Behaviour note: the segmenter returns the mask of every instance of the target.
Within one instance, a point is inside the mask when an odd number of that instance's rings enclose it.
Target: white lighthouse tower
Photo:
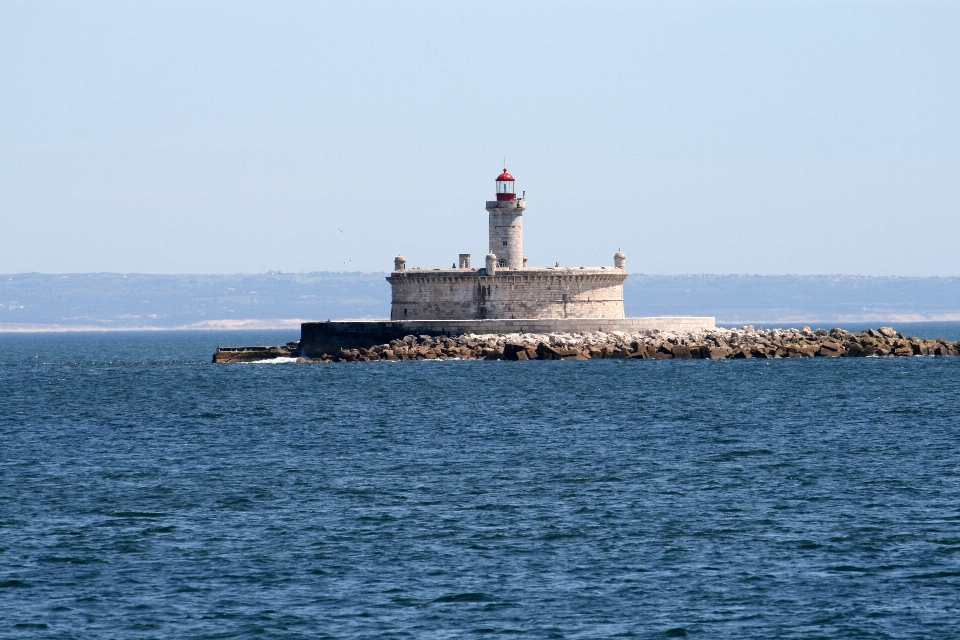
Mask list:
[[[525,200],[517,198],[514,177],[505,169],[496,179],[496,200],[486,202],[486,209],[489,215],[489,253],[496,257],[496,265],[501,268],[518,269],[524,267],[522,216],[525,206]]]

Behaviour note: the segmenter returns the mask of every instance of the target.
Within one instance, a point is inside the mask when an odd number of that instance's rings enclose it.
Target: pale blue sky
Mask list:
[[[344,270],[387,271],[399,250],[413,267],[447,267],[464,251],[480,263],[486,251],[486,201],[504,156],[527,198],[525,249],[532,265],[612,265],[612,254],[622,247],[631,273],[688,273],[960,275],[960,3],[794,2],[737,3],[489,2],[382,3],[0,2],[0,273],[104,271],[169,273]]]

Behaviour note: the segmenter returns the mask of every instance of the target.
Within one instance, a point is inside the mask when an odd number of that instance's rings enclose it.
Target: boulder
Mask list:
[[[696,344],[690,345],[691,353],[691,357],[694,359],[707,359],[709,356],[708,347],[705,345]]]
[[[688,346],[678,345],[674,345],[672,351],[674,358],[681,359],[692,359],[692,349]],[[698,352],[699,354],[699,347]]]
[[[878,329],[878,333],[882,336],[888,338],[893,338],[897,336],[897,333],[894,328],[890,327],[882,327]]]
[[[728,347],[717,346],[719,347],[707,347],[707,353],[706,357],[714,360],[727,358],[731,354],[731,349]]]
[[[560,360],[560,350],[542,342],[538,344],[536,351],[539,360]]]
[[[512,361],[520,360],[519,354],[523,352],[523,361],[528,359],[525,345],[521,344],[513,344],[509,343],[504,345],[503,351],[504,359]]]
[[[848,343],[844,355],[848,357],[863,357],[867,355],[866,351],[864,349],[860,344],[854,342],[852,343]]]

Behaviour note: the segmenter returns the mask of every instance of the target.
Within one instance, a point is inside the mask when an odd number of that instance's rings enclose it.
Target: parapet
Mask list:
[[[466,268],[446,268],[424,269],[418,268],[395,270],[387,280],[392,283],[394,277],[407,278],[424,278],[428,279],[458,277],[479,277],[490,276],[505,277],[509,276],[524,277],[534,277],[569,278],[589,276],[615,277],[624,280],[627,276],[620,268],[603,266],[599,267],[527,267],[515,268],[495,266],[493,274],[486,269]],[[488,254],[487,260],[492,260],[496,266],[497,259],[495,254]]]
[[[517,210],[524,211],[526,206],[525,200],[519,199],[520,200],[504,201],[486,201],[486,210],[493,210],[500,209],[509,210]]]

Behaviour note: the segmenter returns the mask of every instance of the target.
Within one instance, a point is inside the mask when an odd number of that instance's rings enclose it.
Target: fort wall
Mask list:
[[[486,270],[455,269],[394,271],[388,279],[392,289],[391,320],[455,320],[536,318],[624,318],[623,283],[627,276],[624,271],[614,268],[544,268],[540,269],[497,269],[494,276],[486,276]]]
[[[453,320],[385,321],[344,321],[308,322],[301,325],[300,355],[313,358],[328,354],[335,354],[341,349],[367,348],[411,335],[445,336],[531,333],[530,334],[612,332],[636,333],[642,331],[694,332],[715,329],[715,319],[711,317],[636,317],[632,318],[564,318]]]

